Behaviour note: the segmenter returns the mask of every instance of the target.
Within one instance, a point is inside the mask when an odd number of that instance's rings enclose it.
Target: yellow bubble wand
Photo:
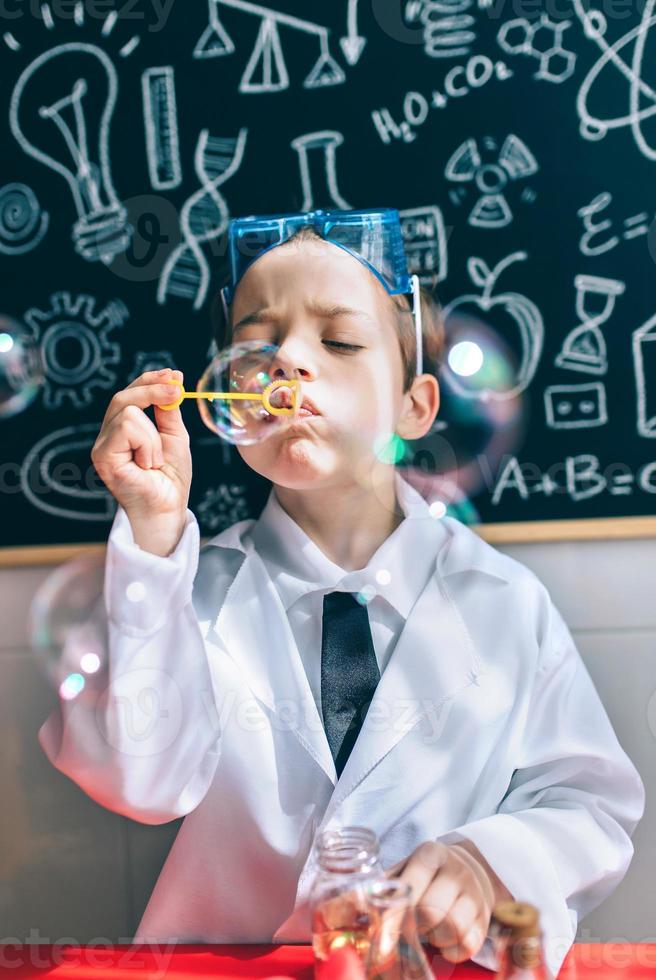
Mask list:
[[[293,379],[277,379],[265,387],[261,393],[231,392],[218,392],[186,391],[183,385],[177,384],[181,391],[181,397],[176,401],[159,407],[165,410],[171,410],[180,406],[185,399],[206,399],[212,402],[216,399],[261,401],[266,411],[273,415],[290,415],[296,413],[300,395],[300,381]],[[280,407],[272,405],[270,399],[272,392],[281,387],[289,388],[292,393],[292,407]]]

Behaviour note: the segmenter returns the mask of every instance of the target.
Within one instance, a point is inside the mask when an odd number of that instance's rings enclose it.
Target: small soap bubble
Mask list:
[[[379,569],[376,573],[375,577],[377,582],[381,585],[386,585],[390,583],[391,579],[391,573],[386,569]]]
[[[444,517],[446,513],[447,508],[444,502],[440,500],[437,500],[432,502],[429,506],[429,511],[432,518],[438,519]]]
[[[283,384],[288,378],[282,365],[277,358],[279,347],[273,344],[255,340],[238,343],[226,349],[213,358],[197,385],[197,392],[240,395],[234,398],[198,398],[199,411],[204,422],[212,431],[233,444],[248,445],[263,441],[283,431],[290,423],[298,421],[302,395],[299,385]]]
[[[9,417],[20,413],[32,402],[43,384],[43,373],[39,349],[25,327],[18,322],[0,313],[0,418]]]
[[[30,606],[28,622],[28,634],[31,646],[52,686],[64,700],[74,700],[82,691],[92,675],[97,674],[106,663],[108,648],[103,594],[104,576],[104,557],[92,555],[77,557],[61,565],[48,575],[37,591]]]
[[[141,601],[145,598],[146,592],[146,587],[141,581],[133,581],[126,587],[126,595],[129,601],[136,603]]]

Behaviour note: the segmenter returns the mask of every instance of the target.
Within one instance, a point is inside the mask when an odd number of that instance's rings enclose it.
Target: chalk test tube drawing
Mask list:
[[[464,386],[456,373],[445,367],[452,388],[464,397],[486,401],[511,399],[521,393],[531,382],[535,374],[542,352],[544,336],[544,325],[542,316],[536,305],[526,297],[516,292],[507,292],[493,295],[493,290],[502,272],[514,262],[526,260],[528,256],[526,252],[521,251],[512,254],[500,262],[491,270],[481,258],[471,257],[466,264],[473,283],[482,289],[481,295],[469,294],[460,297],[448,304],[443,313],[448,333],[449,317],[467,316],[467,308],[475,308],[477,317],[487,323],[491,311],[504,316],[514,330],[518,330],[520,358],[514,386],[506,390],[496,390],[492,388],[482,388],[474,389]]]
[[[182,181],[174,71],[174,67],[170,66],[152,67],[142,73],[142,91],[147,157],[151,186],[157,190],[168,190],[178,187]]]
[[[120,346],[109,338],[115,329],[123,326],[130,314],[122,301],[113,299],[99,313],[95,313],[95,298],[81,293],[74,297],[67,291],[51,294],[49,308],[42,310],[34,306],[25,313],[24,319],[27,330],[40,349],[44,382],[43,404],[46,409],[59,409],[66,398],[75,408],[82,409],[92,403],[94,388],[110,389],[115,385],[117,377],[115,368],[120,362]]]
[[[47,212],[42,211],[35,193],[23,183],[10,183],[0,188],[0,253],[8,255],[17,255],[24,254],[34,249],[46,234],[49,224],[49,216]]]
[[[447,237],[442,211],[436,205],[416,208],[399,211],[409,270],[411,274],[417,274],[423,285],[436,285],[448,277],[448,266]]]
[[[637,398],[637,427],[639,435],[648,438],[656,438],[656,314],[644,324],[633,332],[632,339],[632,350],[635,375]]]
[[[506,190],[510,182],[526,178],[536,173],[539,168],[537,161],[525,143],[518,137],[511,134],[505,140],[500,149],[494,139],[488,137],[483,140],[483,149],[494,156],[492,162],[485,162],[477,141],[473,138],[465,140],[450,157],[445,169],[445,176],[449,181],[464,184],[473,183],[480,195],[469,215],[468,222],[471,226],[489,229],[497,229],[509,225],[513,219],[513,213],[506,198]],[[450,192],[451,201],[459,205],[466,195],[464,187]]]
[[[246,488],[240,484],[230,484],[222,483],[215,487],[211,487],[206,489],[196,509],[198,514],[199,521],[203,529],[213,533],[217,533],[235,523],[248,518],[250,513],[246,496]]]
[[[410,22],[420,21],[423,26],[423,42],[426,55],[433,58],[453,58],[468,55],[472,44],[476,41],[475,18],[470,12],[475,6],[474,0],[411,0],[406,7],[406,19]]]
[[[561,349],[554,361],[557,367],[599,375],[606,374],[608,369],[607,348],[601,326],[609,320],[613,313],[617,297],[623,294],[626,288],[624,283],[618,280],[584,274],[575,276],[576,300],[576,312],[581,322],[566,336]]]
[[[12,132],[24,151],[67,180],[78,215],[72,233],[75,250],[85,259],[109,264],[117,253],[125,251],[130,241],[132,229],[128,223],[126,210],[119,200],[113,185],[109,155],[109,131],[118,92],[117,70],[104,51],[94,45],[83,43],[67,43],[49,50],[35,59],[21,74],[11,96],[9,118]],[[98,106],[102,106],[100,116],[96,115]],[[55,94],[62,91],[63,95],[58,99]]]
[[[502,50],[508,54],[527,55],[537,60],[538,66],[534,78],[559,84],[567,80],[574,73],[576,62],[576,54],[564,48],[563,39],[564,32],[573,24],[571,20],[553,22],[547,13],[542,13],[538,20],[532,22],[522,17],[511,20],[502,25],[497,35],[497,41]]]
[[[220,236],[227,228],[229,217],[228,206],[218,189],[237,172],[242,162],[248,130],[243,127],[236,138],[211,137],[207,128],[200,132],[194,158],[194,165],[201,187],[188,198],[181,209],[180,226],[183,239],[168,256],[159,279],[157,298],[158,303],[163,304],[170,295],[192,300],[194,309],[199,309],[205,300],[210,278],[209,264],[200,245]]]
[[[598,427],[608,423],[608,417],[605,386],[601,381],[575,385],[553,385],[544,390],[544,399],[547,427],[554,429],[574,429]]]
[[[315,207],[334,207],[340,209],[347,209],[351,207],[342,196],[337,185],[335,150],[343,143],[344,136],[338,131],[324,130],[303,135],[292,140],[291,145],[298,155],[303,199],[300,211],[311,210]]]
[[[636,10],[641,8],[640,23],[611,44],[607,38],[608,24],[605,14],[589,4],[587,0],[573,0],[573,7],[583,26],[586,37],[596,44],[602,53],[582,82],[577,99],[581,135],[588,140],[601,140],[612,130],[630,128],[637,147],[648,160],[656,161],[656,142],[651,131],[648,136],[643,124],[656,114],[656,89],[643,79],[643,68],[653,64],[653,59],[644,57],[648,42],[654,43],[653,29],[656,24],[656,0],[645,0],[644,5],[636,5]],[[622,115],[613,116],[597,115],[606,106],[616,104],[616,98],[610,99],[608,86],[613,78],[605,69],[612,66],[618,71],[614,77],[617,85],[626,84],[628,110]],[[594,99],[594,88],[603,71],[607,82],[598,94],[594,110],[590,107]],[[620,55],[624,48],[633,44],[630,63]]]
[[[271,93],[286,90],[290,83],[288,71],[279,34],[279,27],[287,28],[315,37],[319,43],[319,56],[312,69],[303,82],[303,86],[310,89],[339,84],[345,81],[344,71],[331,54],[329,48],[329,30],[321,25],[243,0],[209,0],[209,22],[194,49],[193,57],[198,59],[229,55],[235,52],[236,47],[221,21],[219,9],[230,9],[260,18],[260,25],[255,44],[239,84],[239,91],[248,94]],[[354,53],[357,47],[355,43],[346,49]]]
[[[60,428],[39,439],[27,453],[21,466],[20,484],[24,497],[36,508],[55,516],[77,521],[109,521],[113,518],[117,505],[110,493],[104,488],[90,486],[94,481],[90,453],[100,428],[100,421]],[[76,465],[80,475],[75,483],[72,479],[72,470]],[[63,483],[61,465],[64,464],[64,481]]]
[[[597,221],[612,203],[612,195],[608,192],[603,192],[598,195],[587,205],[580,208],[577,213],[583,224],[585,230],[580,239],[579,244],[580,252],[589,257],[595,257],[611,251],[619,245],[622,240],[627,241],[636,239],[649,234],[651,223],[656,217],[644,211],[623,219],[622,224],[624,230],[613,234],[606,235],[613,227],[613,221],[607,217]]]

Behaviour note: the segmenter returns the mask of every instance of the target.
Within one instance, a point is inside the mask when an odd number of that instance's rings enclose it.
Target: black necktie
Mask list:
[[[380,677],[371,635],[367,610],[351,593],[333,592],[324,596],[323,604],[321,675],[321,703],[324,726],[338,775],[342,772],[360,730]]]

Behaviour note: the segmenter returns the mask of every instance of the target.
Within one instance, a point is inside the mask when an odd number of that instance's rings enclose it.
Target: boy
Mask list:
[[[92,455],[97,470],[120,503],[108,543],[105,590],[109,663],[76,703],[63,704],[41,729],[40,742],[53,763],[98,802],[133,819],[155,824],[186,815],[139,926],[136,941],[278,942],[310,940],[307,896],[314,871],[310,847],[318,831],[345,825],[368,825],[380,835],[382,865],[411,884],[421,931],[447,960],[492,963],[487,935],[493,903],[504,898],[533,901],[541,911],[548,965],[554,976],[573,938],[578,918],[597,905],[623,877],[632,856],[630,836],[643,810],[643,786],[620,747],[564,622],[532,572],[500,554],[452,518],[434,518],[426,502],[380,455],[381,439],[416,439],[428,432],[440,405],[435,375],[423,371],[423,353],[437,361],[440,337],[428,303],[406,273],[397,212],[312,214],[231,223],[231,286],[225,293],[224,341],[263,340],[278,345],[272,374],[300,379],[306,413],[264,442],[238,447],[246,463],[274,484],[259,521],[242,521],[212,539],[198,557],[199,529],[187,505],[191,472],[188,438],[179,410],[164,411],[180,372],[148,372],[112,398]],[[142,410],[153,404],[156,425]],[[403,296],[413,291],[412,312]]]

